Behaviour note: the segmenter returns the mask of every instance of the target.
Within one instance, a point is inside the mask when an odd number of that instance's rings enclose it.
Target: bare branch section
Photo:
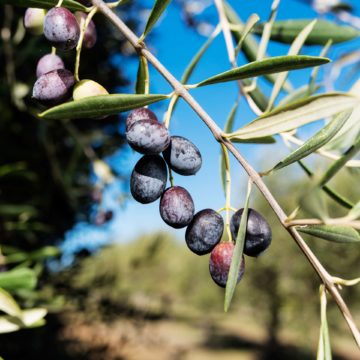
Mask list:
[[[290,226],[286,222],[287,216],[269,190],[260,176],[228,139],[224,138],[221,130],[216,123],[190,94],[187,90],[163,65],[146,47],[144,43],[139,41],[139,39],[115,13],[101,0],[92,0],[92,3],[109,19],[134,47],[139,54],[145,57],[166,80],[173,88],[176,93],[183,98],[198,115],[211,131],[215,139],[229,150],[245,170],[253,182],[258,188],[274,211],[280,222],[287,230],[293,238],[316,272],[337,304],[345,319],[359,348],[360,348],[360,333],[348,308],[334,282],[332,277],[322,265],[295,228]]]

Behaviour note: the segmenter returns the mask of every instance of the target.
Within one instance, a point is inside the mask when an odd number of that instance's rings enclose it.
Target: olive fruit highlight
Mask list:
[[[128,131],[131,126],[136,122],[140,120],[149,120],[158,121],[158,120],[155,114],[150,110],[146,108],[139,108],[130,112],[126,120],[126,131]]]
[[[171,138],[169,147],[164,151],[163,155],[172,170],[179,174],[187,176],[191,175],[195,175],[200,168],[202,164],[202,158],[200,152],[196,146],[192,142],[185,138],[180,136],[172,136]]]
[[[150,120],[139,120],[134,123],[128,130],[126,133],[126,138],[130,146],[136,151],[143,154],[158,154],[165,150],[169,144],[170,140],[169,132],[165,126],[156,121]]]
[[[51,71],[65,68],[64,63],[60,57],[58,55],[49,53],[40,58],[40,59],[37,64],[36,73],[37,78]]]
[[[88,49],[92,48],[95,44],[97,40],[97,34],[96,27],[93,21],[91,19],[85,31],[84,37],[83,40],[83,46]],[[80,27],[81,28],[82,28],[86,20],[87,16],[84,12],[78,11],[74,13]]]
[[[45,9],[32,8],[28,8],[25,13],[24,18],[24,26],[26,30],[30,33],[34,35],[41,35],[43,32],[43,26],[46,13]]]
[[[45,16],[44,25],[44,34],[46,38],[50,41],[53,46],[59,49],[65,50],[69,50],[74,49],[77,45],[80,35],[80,28],[78,23],[74,15],[67,9],[63,7],[56,7],[49,10]]]
[[[170,226],[174,228],[182,228],[188,225],[192,221],[194,213],[194,204],[191,196],[187,190],[179,186],[174,186],[167,189],[163,194],[160,201],[160,214],[163,220]]]
[[[190,250],[196,254],[203,255],[211,252],[211,251],[221,239],[223,232],[224,228],[224,224],[223,219],[217,212],[211,209],[204,209],[195,214],[193,219],[187,228],[185,236],[186,243]]]
[[[74,75],[69,71],[64,69],[59,69],[47,73],[38,78],[34,85],[33,90],[32,97],[46,105],[55,105],[63,102],[70,98],[72,88],[75,83]]]
[[[130,182],[130,188],[132,196],[139,202],[145,204],[150,203],[160,198],[165,188],[167,180],[167,169],[165,161],[158,155],[145,155],[136,164],[131,175]]]
[[[272,234],[271,229],[269,225],[265,219],[256,211],[250,208],[249,207],[248,214],[247,229],[245,237],[244,254],[249,256],[256,257],[268,248],[271,242],[272,238]],[[243,209],[241,209],[234,213],[231,219],[230,226],[232,236],[234,241],[236,240]]]
[[[215,283],[221,287],[225,288],[228,279],[228,275],[235,246],[233,242],[223,242],[215,246],[211,253],[209,263],[209,271],[212,278]],[[240,268],[237,280],[237,283],[239,283],[244,274],[245,268],[245,261],[243,255],[241,262]]]

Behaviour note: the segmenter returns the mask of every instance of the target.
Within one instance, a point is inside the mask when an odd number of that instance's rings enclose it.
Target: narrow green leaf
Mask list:
[[[278,170],[296,162],[311,154],[323,146],[334,137],[344,124],[346,120],[350,117],[352,111],[346,111],[339,114],[333,118],[333,120],[326,125],[319,131],[310,138],[301,146],[286,157],[275,166],[272,170]]]
[[[317,360],[330,360],[332,359],[330,339],[328,326],[326,310],[327,306],[327,302],[325,288],[322,284],[320,287],[320,301],[321,309],[320,313],[321,321],[319,341],[317,356]]]
[[[310,225],[306,226],[302,226],[296,227],[298,231],[304,233],[320,238],[333,242],[342,243],[356,243],[360,242],[360,236],[358,232],[350,226],[320,225]]]
[[[136,88],[136,93],[139,94],[147,94],[149,90],[149,72],[147,60],[144,56],[140,56],[139,59],[139,65],[137,73]]]
[[[241,37],[244,32],[244,24],[233,9],[228,3],[229,2],[224,1],[224,7],[225,13],[230,23],[237,25],[239,28],[239,30],[231,30],[232,34],[238,44],[241,39]],[[256,60],[259,49],[259,45],[256,40],[255,36],[248,34],[244,40],[242,44],[242,50],[245,56],[250,63]],[[274,83],[276,79],[274,75],[270,74],[265,74],[265,79],[269,81],[270,83]],[[288,91],[288,92],[292,90],[292,86],[287,82],[284,86],[284,90]]]
[[[273,57],[250,63],[234,69],[229,70],[209,78],[197,84],[198,87],[202,86],[219,83],[250,78],[267,74],[272,74],[290,70],[296,70],[321,65],[329,62],[330,59],[310,56],[299,55],[297,56],[281,56]]]
[[[309,86],[308,85],[304,85],[295,90],[289,94],[279,101],[278,106],[282,107],[289,104],[294,102],[299,101],[308,97],[311,95],[313,95],[316,91],[320,89],[320,85],[316,84],[315,83],[311,90],[309,90]]]
[[[224,154],[224,151],[228,151],[225,148],[221,147],[220,158],[220,176],[223,189],[225,195],[226,197],[226,162]],[[239,100],[237,100],[234,104],[225,123],[224,128],[224,132],[227,133],[232,131],[233,129],[233,125],[235,118],[236,113],[239,105]]]
[[[253,101],[261,111],[265,112],[266,109],[268,104],[268,100],[264,94],[257,85],[256,88],[254,90],[250,91],[247,93]],[[243,79],[242,81],[245,87],[246,86],[250,86],[251,84],[251,80],[249,79]]]
[[[305,189],[301,197],[299,202],[302,209],[313,217],[318,218],[325,220],[329,217],[328,212],[327,205],[322,195],[321,188],[313,184],[309,188]]]
[[[237,110],[239,105],[239,101],[237,100],[233,106],[225,123],[224,128],[224,133],[229,133],[233,131],[233,126]]]
[[[311,22],[304,28],[301,31],[294,40],[288,52],[288,56],[293,56],[298,55],[307,37],[312,30],[317,20]],[[288,72],[283,72],[277,76],[269,101],[268,107],[269,111],[273,106],[277,97],[281,90],[288,76]]]
[[[115,94],[109,95],[88,97],[80,100],[68,102],[49,109],[40,114],[39,117],[46,119],[67,119],[90,118],[95,118],[107,115],[111,115],[141,107],[166,99],[168,95],[152,94],[147,95],[129,94]]]
[[[354,205],[352,202],[341,195],[329,186],[326,185],[322,187],[322,189],[326,194],[340,205],[347,209],[351,209]],[[306,166],[304,162],[300,161],[297,162],[300,166],[310,178],[313,178],[314,176],[310,169]]]
[[[34,308],[36,309],[24,310],[20,317],[10,316],[0,316],[0,333],[7,333],[16,331],[22,328],[31,327],[41,326],[45,323],[43,318],[47,315],[47,310],[42,308]]]
[[[20,269],[15,269],[8,271],[0,273],[0,287],[8,291],[12,291],[22,289],[26,289],[31,290],[35,288],[37,281],[36,275],[32,269],[26,268],[18,268]]]
[[[301,100],[276,109],[258,118],[249,124],[232,134],[240,137],[244,139],[259,137],[271,136],[283,132],[289,131],[318,120],[329,117],[343,111],[351,109],[360,102],[356,97],[343,93],[330,93],[318,95]]]
[[[248,189],[243,211],[240,222],[239,229],[233,254],[225,290],[224,311],[227,312],[230,306],[232,298],[234,294],[240,268],[243,256],[243,252],[244,246],[247,227],[248,213],[249,202],[251,193],[252,182],[249,181]]]
[[[312,95],[316,90],[316,82],[320,68],[321,67],[315,67],[312,71],[309,82],[308,91],[308,95]],[[333,43],[332,40],[328,40],[325,45],[321,51],[319,55],[321,57],[326,57],[330,48]]]
[[[194,70],[205,53],[206,51],[212,43],[219,33],[220,28],[219,26],[205,42],[198,51],[192,59],[185,70],[182,76],[181,81],[183,84],[187,83]]]
[[[337,160],[332,164],[324,174],[318,183],[322,186],[323,186],[328,182],[345,166],[347,162],[355,156],[360,150],[360,136],[358,136],[353,145]]]
[[[171,0],[156,0],[151,12],[143,33],[141,37],[142,41],[146,36],[152,29],[169,4]]]
[[[252,14],[248,19],[244,25],[242,32],[235,49],[235,56],[237,56],[241,49],[246,38],[252,30],[257,22],[258,22],[260,18],[259,17],[257,14]]]
[[[241,137],[233,136],[234,137],[229,137],[233,143],[242,143],[247,144],[245,143],[252,144],[272,144],[276,143],[276,139],[274,137],[270,136],[265,137],[255,138],[242,139]]]
[[[0,5],[8,4],[10,5],[24,7],[29,7],[49,9],[57,5],[58,1],[59,0],[0,0]],[[75,11],[86,11],[87,8],[83,5],[76,1],[72,0],[64,0],[62,6]]]
[[[14,299],[8,292],[3,289],[0,288],[0,311],[2,311],[9,315],[14,316],[21,316],[21,310],[20,308]]]
[[[325,45],[330,38],[335,44],[351,40],[360,36],[360,32],[353,27],[340,25],[332,21],[323,20],[319,20],[305,41],[305,45]],[[302,29],[308,25],[313,19],[293,19],[289,20],[277,21],[273,23],[271,34],[271,40],[277,41],[282,43],[291,44]],[[257,24],[254,28],[254,33],[261,35],[264,28],[264,24]]]
[[[29,252],[28,258],[33,261],[37,261],[44,260],[50,257],[54,257],[60,255],[60,249],[54,246],[46,246],[44,247],[43,247],[30,253]]]

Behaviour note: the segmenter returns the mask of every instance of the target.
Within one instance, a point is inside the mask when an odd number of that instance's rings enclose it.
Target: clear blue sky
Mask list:
[[[217,209],[223,206],[224,202],[218,169],[219,157],[219,146],[203,123],[187,105],[181,102],[173,116],[170,128],[171,134],[185,136],[195,143],[203,154],[203,166],[197,175],[189,177],[175,176],[175,183],[188,189],[193,197],[197,211],[208,207]],[[130,199],[121,209],[115,200],[118,190],[114,186],[107,194],[105,204],[116,210],[114,220],[102,230],[81,223],[68,233],[65,249],[70,252],[85,243],[95,246],[110,241],[127,241],[143,233],[159,230],[174,232],[179,238],[183,238],[184,230],[174,230],[162,222],[158,209],[158,202],[144,206]],[[176,77],[180,78],[189,61],[206,39],[184,25],[178,7],[174,5],[170,5],[158,26],[154,30],[149,46],[160,60]],[[237,88],[233,82],[194,90],[193,94],[210,115],[222,126],[235,100]],[[223,35],[219,35],[201,61],[190,82],[195,82],[230,68],[224,45]],[[259,0],[245,1],[231,0],[230,2],[245,21],[255,11],[263,21],[267,19],[272,0]],[[308,6],[295,0],[282,0],[277,19],[298,18],[314,18],[318,15]],[[275,163],[281,154],[278,147],[267,145],[266,149],[258,146],[242,145],[239,150],[255,165],[265,162],[261,155],[265,153],[270,165]],[[246,181],[243,170],[232,161],[233,179],[233,206],[240,206],[243,200]],[[141,156],[128,150],[125,157],[124,153],[111,159],[116,166],[130,170]],[[172,90],[155,70],[151,68],[151,93],[167,93]],[[235,121],[238,127],[255,117],[243,101]],[[270,55],[285,55],[289,47],[272,43],[270,47]],[[132,80],[138,64],[125,60],[121,65]],[[297,86],[303,83],[307,70],[292,73],[290,80]],[[359,46],[358,41],[335,47],[333,54],[345,52],[350,47]],[[168,104],[164,103],[152,108],[161,119]],[[205,13],[213,23],[217,23],[217,16],[212,7]],[[307,47],[306,54],[319,55],[320,47]],[[152,0],[143,3],[151,6]],[[355,0],[349,3],[359,6]],[[133,91],[133,83],[128,90]],[[239,62],[245,62],[240,56]]]

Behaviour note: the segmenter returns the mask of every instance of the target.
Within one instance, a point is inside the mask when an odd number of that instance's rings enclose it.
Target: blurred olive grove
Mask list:
[[[112,217],[102,209],[101,194],[106,188],[107,176],[115,176],[120,188],[128,175],[109,168],[104,159],[117,152],[126,157],[121,115],[100,120],[56,121],[40,121],[36,116],[37,108],[31,97],[31,85],[35,79],[36,61],[50,49],[42,37],[28,36],[22,26],[23,9],[6,5],[1,8],[0,17],[1,30],[0,59],[1,71],[0,134],[0,286],[11,294],[22,308],[38,307],[48,311],[45,326],[42,321],[31,324],[36,328],[0,335],[0,354],[5,360],[34,358],[45,359],[193,359],[313,359],[316,353],[319,320],[318,281],[312,270],[259,193],[252,200],[252,206],[268,219],[273,229],[273,243],[267,254],[256,259],[247,259],[246,274],[239,287],[230,313],[223,314],[223,290],[214,285],[208,274],[208,256],[199,257],[189,252],[184,243],[166,233],[147,234],[129,243],[104,247],[94,255],[79,252],[73,265],[56,272],[49,271],[48,263],[61,256],[57,246],[67,230],[80,220],[101,225]],[[96,20],[99,41],[96,46],[96,56],[88,56],[85,49],[81,66],[82,77],[98,81],[110,91],[128,86],[128,80],[115,56],[132,56],[126,43],[100,15]],[[360,257],[358,245],[346,246],[308,237],[308,242],[323,264],[335,275],[350,278],[358,276]],[[271,189],[275,189],[280,203],[289,214],[295,209],[307,181],[299,171],[284,170],[268,182]],[[346,334],[346,327],[335,305],[330,303],[328,316],[335,359],[355,359],[357,353],[354,345]],[[360,196],[355,177],[347,170],[330,184],[351,197]],[[358,287],[345,288],[344,297],[360,322],[360,291]],[[134,30],[138,25],[139,2],[130,2],[121,8],[121,13]],[[183,8],[185,21],[199,30],[199,22]],[[328,198],[324,197],[335,217],[344,215]],[[64,53],[65,63],[72,64],[74,55]]]

